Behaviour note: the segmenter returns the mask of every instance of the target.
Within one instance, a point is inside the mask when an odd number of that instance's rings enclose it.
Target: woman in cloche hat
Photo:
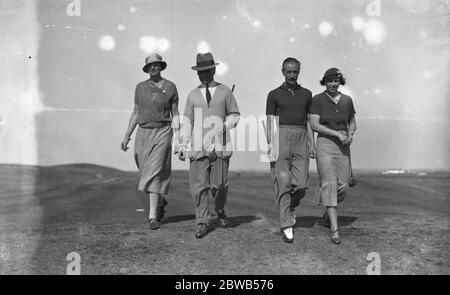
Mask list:
[[[152,230],[160,229],[159,221],[163,218],[167,201],[163,196],[168,194],[171,175],[171,156],[173,128],[176,134],[179,130],[178,94],[175,84],[161,76],[161,72],[168,66],[159,54],[155,53],[146,58],[143,71],[149,74],[150,78],[137,84],[135,92],[134,107],[125,136],[121,144],[122,150],[126,151],[134,129],[139,125],[136,135],[134,149],[134,155],[140,174],[138,189],[149,195],[149,225]]]
[[[320,178],[320,187],[315,196],[315,200],[320,204],[326,207],[326,211],[324,217],[326,224],[330,227],[331,235],[331,241],[335,244],[340,244],[340,232],[337,221],[337,204],[341,202],[345,197],[346,191],[349,185],[350,169],[350,148],[356,128],[355,111],[351,97],[338,91],[339,85],[345,85],[346,81],[339,70],[336,68],[330,68],[325,73],[320,84],[326,87],[325,91],[313,97],[310,113],[310,124],[313,130],[318,133],[316,144],[317,156],[317,167]]]

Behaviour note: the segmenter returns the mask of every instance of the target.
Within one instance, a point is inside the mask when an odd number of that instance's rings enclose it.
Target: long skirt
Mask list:
[[[317,167],[320,180],[319,188],[314,197],[314,199],[319,205],[336,207],[338,203],[344,200],[348,186],[348,182],[350,175],[350,147],[341,143],[338,138],[334,137],[319,135],[317,139],[316,148],[317,146]]]
[[[139,181],[138,190],[150,193],[155,193],[164,195],[168,194],[171,177],[171,144],[173,132],[171,126],[169,125],[161,128],[145,128],[138,127],[136,136],[134,149],[135,153],[135,160],[140,173],[140,177]]]

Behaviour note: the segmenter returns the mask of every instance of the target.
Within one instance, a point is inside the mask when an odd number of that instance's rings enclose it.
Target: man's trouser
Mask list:
[[[195,209],[196,219],[197,224],[206,223],[213,219],[216,213],[223,212],[227,198],[228,186],[228,177],[229,159],[216,158],[218,159],[211,163],[207,156],[190,161],[190,171],[189,175],[190,191],[192,196]],[[215,203],[215,210],[210,210],[209,205],[210,200]]]
[[[275,162],[271,162],[271,174],[276,197],[277,207],[279,211],[280,219],[280,228],[291,227],[295,225],[295,210],[304,196],[308,186],[309,170],[309,147],[306,127],[289,125],[280,125],[279,131],[279,155]]]

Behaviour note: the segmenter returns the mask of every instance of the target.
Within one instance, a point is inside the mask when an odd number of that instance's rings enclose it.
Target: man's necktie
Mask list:
[[[206,96],[208,107],[212,98],[211,97],[211,93],[210,93],[208,85],[206,85]]]

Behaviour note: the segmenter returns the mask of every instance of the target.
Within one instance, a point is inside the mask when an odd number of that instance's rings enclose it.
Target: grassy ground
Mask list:
[[[294,244],[285,244],[280,237],[274,199],[268,173],[242,172],[231,173],[231,184],[227,206],[231,227],[226,229],[217,229],[199,241],[194,236],[196,228],[192,201],[188,189],[187,172],[174,172],[166,216],[159,231],[150,231],[146,221],[147,201],[144,195],[136,191],[137,174],[93,165],[71,165],[47,167],[0,165],[0,274],[65,274],[68,263],[65,256],[72,251],[81,254],[81,274],[366,274],[368,253],[376,252],[381,256],[381,274],[450,274],[450,261],[449,257],[450,173],[383,175],[376,173],[358,173],[358,185],[349,191],[347,198],[339,208],[339,222],[342,229],[342,245],[336,246],[330,242],[328,230],[321,220],[323,209],[313,204],[312,197],[316,189],[317,177],[312,175],[308,192],[297,211],[297,224]]]

